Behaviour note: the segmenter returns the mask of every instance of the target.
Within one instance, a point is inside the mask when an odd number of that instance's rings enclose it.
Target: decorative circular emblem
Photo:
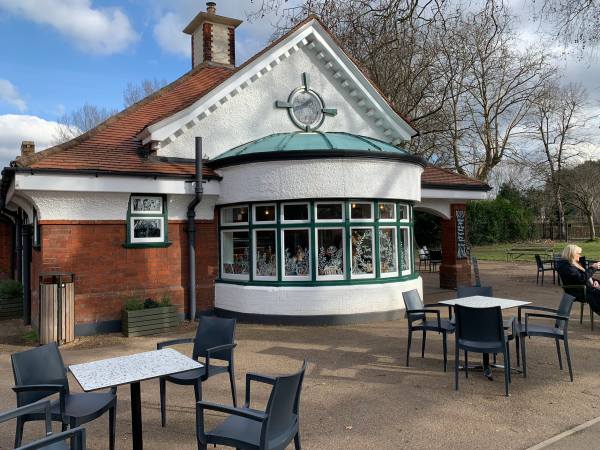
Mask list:
[[[292,106],[290,113],[292,119],[299,127],[313,130],[319,127],[324,119],[323,108],[323,104],[318,94],[311,90],[307,90],[303,87],[302,87],[295,90],[290,97],[290,102]]]
[[[319,128],[322,124],[326,116],[335,116],[338,111],[334,108],[325,108],[323,100],[317,92],[310,88],[309,83],[309,77],[307,73],[302,73],[303,85],[293,90],[289,96],[288,101],[275,101],[276,108],[283,108],[287,109],[292,122],[298,127],[306,131],[313,131]]]

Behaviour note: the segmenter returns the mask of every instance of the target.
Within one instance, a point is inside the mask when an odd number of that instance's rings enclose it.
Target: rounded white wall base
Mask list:
[[[389,283],[340,285],[336,286],[285,286],[287,287],[241,285],[217,282],[215,286],[215,308],[221,310],[244,314],[270,316],[319,316],[352,315],[380,313],[404,309],[402,293],[409,290],[417,289],[422,297],[422,279],[420,277],[411,280]]]

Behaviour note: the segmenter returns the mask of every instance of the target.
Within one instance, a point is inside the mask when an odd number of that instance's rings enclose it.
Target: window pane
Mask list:
[[[161,238],[162,219],[158,218],[133,218],[134,225],[134,229],[133,238]]]
[[[399,220],[407,220],[409,219],[408,214],[408,206],[406,205],[399,205],[398,210],[399,208]]]
[[[336,203],[334,204],[317,204],[317,213],[316,215],[318,220],[342,220],[343,216],[343,205],[340,203]]]
[[[353,202],[350,209],[351,211],[351,219],[372,219],[371,203],[361,203]]]
[[[284,220],[289,221],[307,221],[309,217],[308,210],[308,204],[292,204],[290,205],[283,205],[283,216]]]
[[[310,276],[310,261],[309,230],[284,230],[284,252],[285,256],[284,267],[285,265],[284,272],[285,276]]]
[[[275,213],[275,205],[261,205],[255,207],[255,215],[254,222],[271,222],[276,220]]]
[[[228,274],[243,274],[247,275],[249,272],[249,235],[248,231],[227,231],[223,233],[223,240],[222,244],[223,250],[222,254],[223,262],[223,273]]]
[[[400,237],[400,242],[401,248],[400,246],[401,256],[401,270],[403,271],[410,270],[410,251],[409,228],[401,228],[400,231],[401,232]]]
[[[223,223],[227,224],[238,223],[248,223],[248,206],[240,206],[238,207],[228,207],[223,209],[221,218]]]
[[[380,203],[379,206],[379,216],[380,220],[394,220],[395,218],[395,205],[392,203]]]
[[[344,275],[343,261],[344,257],[343,240],[343,233],[341,229],[318,229],[318,243],[319,247],[318,260],[318,275]]]
[[[374,272],[373,265],[373,233],[371,229],[352,229],[351,233],[352,237],[352,273],[357,275],[364,274],[371,274]]]
[[[162,197],[132,197],[132,213],[147,213],[149,212],[154,213],[162,213]]]
[[[379,228],[379,249],[381,273],[390,273],[397,272],[397,255],[395,233],[395,229],[391,228]]]
[[[276,269],[276,230],[256,230],[256,252],[255,256],[256,260],[256,276],[274,277],[277,274]]]

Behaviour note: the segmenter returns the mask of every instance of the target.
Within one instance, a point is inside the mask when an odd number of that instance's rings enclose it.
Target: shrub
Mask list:
[[[170,306],[172,305],[171,300],[169,296],[165,294],[165,295],[162,296],[160,301],[159,303],[161,307],[165,307]]]
[[[22,299],[23,295],[23,289],[21,283],[14,280],[6,280],[1,282],[0,283],[0,298],[8,298],[12,299],[17,298]]]
[[[161,306],[160,304],[151,298],[146,298],[143,303],[143,307],[144,309],[148,309],[157,308]]]
[[[141,299],[137,298],[130,298],[125,301],[124,309],[127,311],[135,311],[144,309],[144,303]]]

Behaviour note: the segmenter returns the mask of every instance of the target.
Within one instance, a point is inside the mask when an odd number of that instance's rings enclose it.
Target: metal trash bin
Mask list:
[[[56,341],[59,345],[73,341],[75,336],[74,329],[75,325],[74,320],[74,301],[75,297],[74,282],[75,273],[42,273],[39,277],[39,337],[41,345]]]

